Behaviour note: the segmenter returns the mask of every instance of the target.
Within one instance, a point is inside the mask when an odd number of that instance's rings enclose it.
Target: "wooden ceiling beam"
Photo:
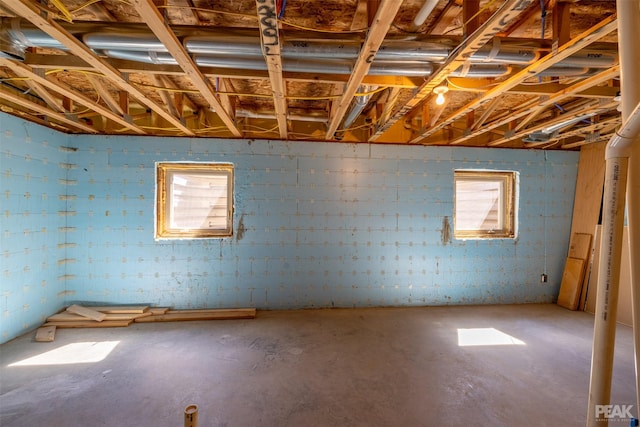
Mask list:
[[[194,62],[190,55],[172,30],[164,21],[162,16],[154,4],[152,0],[131,0],[131,3],[139,14],[155,35],[164,45],[172,56],[177,62],[187,76],[216,113],[234,136],[238,137],[242,136],[236,125],[235,120],[224,109],[215,94],[210,84]]]
[[[234,89],[230,79],[219,77],[218,80],[218,86],[217,90],[221,102],[226,111],[235,116],[236,107],[235,109],[237,97],[233,97],[227,93],[233,93]]]
[[[37,95],[43,99],[52,110],[62,113],[64,113],[68,111],[63,107],[61,102],[39,83],[32,80],[28,80],[25,82],[30,88],[30,89],[37,93]]]
[[[122,76],[120,72],[105,61],[51,18],[47,12],[28,0],[12,0],[7,2],[7,6],[20,16],[26,19],[46,33],[60,42],[74,55],[78,56],[108,78],[115,84],[133,96],[141,103],[145,105],[154,111],[178,129],[187,135],[194,136],[194,132],[182,124],[180,120],[171,115],[159,105],[145,96],[145,94],[131,84]]]
[[[547,143],[557,142],[570,137],[584,135],[592,134],[596,132],[599,132],[612,126],[614,127],[621,124],[622,120],[621,116],[617,115],[590,125],[581,127],[570,131],[564,132],[555,137],[548,139]],[[529,143],[524,146],[530,148],[534,147],[536,143]]]
[[[608,112],[617,107],[618,103],[616,102],[596,102],[590,103],[587,106],[572,110],[535,126],[515,132],[511,132],[504,135],[504,137],[490,142],[486,146],[493,147],[505,144],[515,139],[522,138],[534,132],[539,131],[549,126],[561,123],[566,120],[575,117],[588,114],[602,114]]]
[[[368,27],[368,0],[358,0],[358,1],[351,24],[350,29],[351,31],[355,31],[364,29]]]
[[[0,97],[12,103],[33,111],[37,114],[45,114],[50,119],[56,120],[71,126],[82,131],[94,134],[99,133],[96,129],[90,126],[68,117],[66,115],[40,104],[27,99],[0,86]]]
[[[184,13],[181,13],[182,22],[179,23],[182,25],[192,25],[196,26],[200,25],[200,19],[196,9],[193,4],[192,0],[173,0],[173,5],[185,11]]]
[[[586,133],[588,133],[583,140],[572,143],[562,144],[561,149],[572,149],[584,145],[610,139],[612,135],[611,134],[622,122],[621,116],[618,116],[585,128],[578,129],[573,132],[574,136]]]
[[[384,102],[384,106],[382,111],[380,115],[380,120],[385,121],[390,115],[400,93],[400,88],[394,87],[395,88],[390,88],[387,97],[386,101]]]
[[[431,26],[428,33],[435,34],[443,34],[450,30],[453,21],[460,17],[461,11],[462,6],[452,0],[447,2],[447,4],[435,21]]]
[[[542,82],[538,84],[519,84],[504,93],[507,94],[534,95],[541,96],[546,96],[555,94],[571,87],[573,85],[550,82]],[[489,89],[496,85],[495,79],[471,79],[459,77],[448,77],[449,91],[460,91],[467,92],[484,93]],[[618,94],[620,88],[615,86],[593,86],[574,94],[576,97],[611,98]]]
[[[528,115],[535,111],[541,106],[548,107],[554,104],[575,96],[576,94],[584,92],[588,88],[606,82],[618,76],[621,67],[617,66],[610,69],[604,70],[600,73],[568,87],[546,98],[540,103],[535,101],[534,105],[528,105],[517,111],[510,112],[502,118],[484,125],[480,128],[449,143],[455,145],[460,144],[478,136],[483,133],[491,131],[507,124],[511,123],[520,118]]]
[[[177,90],[179,89],[178,85],[168,76],[164,75],[153,74],[158,76],[162,82],[162,86],[171,89]],[[189,97],[185,95],[182,100],[183,104],[193,112],[198,111],[199,107],[191,101]]]
[[[615,14],[603,20],[591,28],[559,48],[556,52],[552,52],[508,78],[498,85],[487,91],[483,96],[472,101],[455,112],[437,125],[423,132],[421,136],[411,141],[413,143],[418,142],[420,138],[425,138],[432,134],[456,121],[470,111],[480,107],[486,103],[512,89],[526,80],[534,76],[603,37],[617,28],[617,20]],[[606,71],[617,68],[615,67]]]
[[[533,0],[507,0],[499,9],[472,34],[466,39],[451,53],[446,61],[418,89],[413,97],[391,118],[377,129],[369,141],[374,141],[384,134],[389,128],[419,104],[452,72],[456,70],[466,62],[468,57],[480,49],[498,32],[521,13],[527,9]]]
[[[256,0],[257,13],[259,18],[259,24],[262,52],[267,65],[272,94],[274,102],[275,115],[279,130],[280,138],[287,139],[287,111],[286,88],[282,73],[282,69],[281,46],[277,21],[277,13],[275,0]]]
[[[470,126],[470,131],[475,131],[481,127],[486,121],[496,108],[501,104],[502,100],[499,98],[495,98],[487,107],[480,117]]]
[[[472,33],[478,29],[479,25],[480,0],[464,0],[463,3],[463,37],[465,38]]]
[[[334,138],[334,134],[342,121],[352,101],[355,94],[369,70],[373,60],[395,18],[395,17],[403,2],[402,0],[383,0],[379,6],[372,24],[368,31],[366,39],[361,49],[350,77],[342,96],[338,101],[338,105],[334,115],[330,118],[330,122],[326,135],[326,139],[330,140]]]
[[[556,2],[553,8],[552,20],[553,36],[553,42],[554,46],[559,46],[565,44],[571,39],[570,30],[570,10],[571,4],[570,2],[556,1]]]
[[[108,89],[102,82],[99,76],[91,74],[86,74],[87,78],[95,89],[101,98],[109,107],[113,112],[118,114],[125,117],[125,112],[120,106],[118,101],[112,97]]]
[[[173,99],[167,91],[163,90],[165,87],[162,76],[158,75],[153,75],[154,83],[158,88],[158,93],[172,115],[182,118],[182,112],[177,109]]]
[[[24,64],[15,62],[15,61],[0,57],[0,66],[4,66],[8,68],[18,76],[28,78],[35,81],[43,86],[60,94],[84,106],[138,134],[147,134],[144,130],[115,113],[109,109],[95,102],[79,92],[78,92],[62,82],[50,76],[44,77],[35,72],[28,66]]]
[[[530,27],[533,22],[539,17],[542,12],[539,7],[540,3],[538,0],[536,7],[532,7],[520,15],[516,20],[512,21],[510,25],[502,31],[497,34],[497,36],[502,37],[516,37],[516,33],[517,34],[521,33],[523,29]],[[545,37],[540,37],[541,40]]]

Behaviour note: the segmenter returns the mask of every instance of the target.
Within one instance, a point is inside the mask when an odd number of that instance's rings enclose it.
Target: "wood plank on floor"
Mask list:
[[[134,320],[106,320],[101,322],[89,320],[84,321],[66,321],[60,322],[58,321],[45,323],[43,326],[55,326],[59,328],[98,328],[121,327],[126,327],[130,325]]]
[[[35,341],[40,342],[53,342],[55,338],[56,326],[53,325],[49,326],[45,326],[38,328],[37,333],[36,331]]]
[[[256,308],[245,308],[243,309],[222,309],[200,310],[169,310],[166,314],[156,315],[136,319],[135,322],[140,323],[156,322],[179,321],[212,320],[239,319],[253,319],[256,315]]]
[[[149,310],[149,306],[91,306],[88,308],[107,314],[139,314],[147,312]]]
[[[88,320],[84,317],[79,315],[66,312],[61,312],[48,317],[47,320],[49,322],[56,322],[83,321]],[[145,317],[150,316],[154,313],[148,312],[143,313],[133,314],[121,313],[123,314],[105,314],[103,321],[133,320],[140,317]]]
[[[93,309],[75,304],[67,307],[66,311],[70,313],[76,314],[86,318],[94,320],[99,322],[103,321],[106,316],[106,313],[101,313]]]

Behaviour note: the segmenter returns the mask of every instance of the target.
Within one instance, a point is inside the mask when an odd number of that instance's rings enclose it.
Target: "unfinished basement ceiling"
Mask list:
[[[619,82],[615,1],[507,0],[225,0],[101,0],[0,0],[0,110],[69,133],[271,139],[498,147],[526,147],[542,149],[575,149],[585,144],[606,140],[620,123]],[[443,105],[436,104],[437,92],[445,91]]]

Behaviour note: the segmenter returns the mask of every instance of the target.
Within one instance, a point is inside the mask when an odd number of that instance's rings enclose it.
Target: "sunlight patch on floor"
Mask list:
[[[95,363],[104,360],[119,343],[121,341],[106,341],[104,342],[88,342],[72,343],[9,365],[12,366],[58,365],[85,363]]]
[[[508,345],[526,345],[525,342],[494,328],[470,328],[466,329],[462,328],[458,328],[458,346],[485,346]]]

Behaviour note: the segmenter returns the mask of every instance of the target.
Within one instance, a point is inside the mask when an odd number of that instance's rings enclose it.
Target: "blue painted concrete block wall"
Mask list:
[[[41,145],[32,157],[48,157],[58,203],[46,220],[56,225],[55,246],[44,253],[47,268],[37,273],[56,291],[39,290],[51,306],[42,303],[39,317],[50,314],[65,302],[142,303],[180,308],[254,306],[260,308],[339,307],[550,302],[556,299],[568,244],[579,153],[486,149],[327,143],[134,137],[67,136],[10,118],[33,137],[37,132],[51,135],[53,143]],[[155,166],[156,161],[227,161],[235,165],[235,235],[230,239],[155,241],[153,237]],[[517,240],[443,241],[443,221],[452,222],[454,169],[506,169],[520,172],[519,233]],[[3,216],[2,231],[13,239],[2,243],[4,270],[39,269],[44,261],[34,258],[33,251],[5,255],[9,247],[41,248],[49,234],[25,239],[22,225],[6,222]],[[3,338],[15,336],[27,326],[38,324],[21,309],[10,312],[19,319],[8,325],[3,317]],[[3,276],[3,306],[23,306],[15,301],[23,283],[13,275],[8,282]],[[20,211],[21,200],[15,195],[6,202],[11,216]],[[1,141],[13,152],[20,138]],[[549,274],[549,283],[539,283],[542,272]],[[63,157],[52,162],[53,153]]]
[[[69,170],[70,179],[78,183],[68,209],[74,212],[75,231],[68,236],[71,243],[68,286],[77,301],[136,302],[187,308],[252,306],[263,308],[331,307],[551,302],[557,294],[568,243],[578,157],[577,153],[485,149],[271,142],[131,137],[70,137],[70,144],[79,150],[69,154],[69,162],[78,166]],[[153,241],[154,166],[156,161],[221,161],[235,164],[235,236],[227,239],[172,241]],[[515,240],[461,241],[442,242],[444,217],[452,222],[453,194],[453,170],[461,168],[515,170],[520,173],[519,237]],[[542,272],[549,274],[550,283],[539,283]]]
[[[73,220],[66,211],[67,195],[67,157],[66,136],[46,128],[34,125],[0,112],[0,230],[1,234],[0,245],[0,342],[4,342],[41,324],[47,316],[61,308],[65,302],[65,271],[67,267],[66,247],[66,229],[68,222]]]

